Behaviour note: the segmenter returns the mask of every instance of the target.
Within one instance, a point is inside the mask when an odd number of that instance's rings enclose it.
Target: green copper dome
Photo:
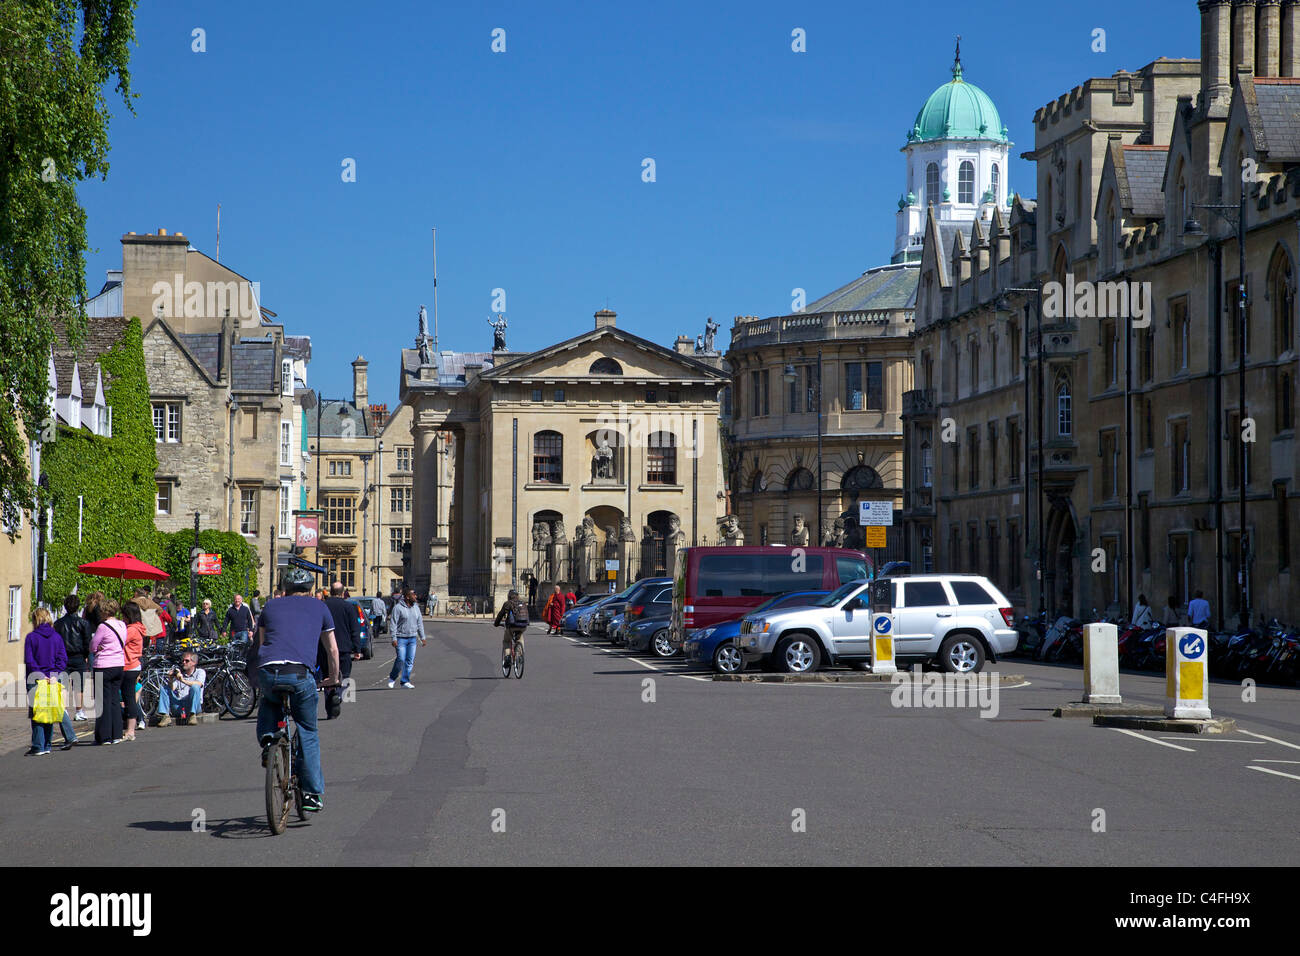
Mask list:
[[[908,143],[916,143],[952,139],[968,139],[1008,142],[1008,131],[1002,124],[998,110],[988,95],[976,86],[963,81],[959,53],[952,70],[953,79],[933,92],[917,115],[913,127],[908,135]]]

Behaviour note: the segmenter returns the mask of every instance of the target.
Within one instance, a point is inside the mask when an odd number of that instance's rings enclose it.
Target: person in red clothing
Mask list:
[[[564,598],[558,584],[553,586],[553,591],[548,597],[543,613],[543,618],[548,624],[548,634],[558,634],[564,612]]]
[[[571,610],[577,604],[577,597],[571,585],[570,585],[565,594],[565,611]]]
[[[128,600],[123,606],[122,618],[125,623],[127,636],[124,643],[125,659],[121,689],[121,702],[125,709],[124,715],[126,730],[121,739],[125,741],[134,741],[138,722],[142,719],[137,700],[137,682],[140,674],[141,660],[145,639],[145,626],[142,620],[142,613],[138,604]]]

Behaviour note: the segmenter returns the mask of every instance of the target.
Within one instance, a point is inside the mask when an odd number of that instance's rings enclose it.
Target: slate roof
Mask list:
[[[1124,146],[1124,164],[1126,169],[1132,212],[1134,216],[1146,218],[1163,218],[1166,213],[1162,186],[1168,157],[1168,147]]]
[[[278,373],[274,342],[253,342],[243,341],[232,345],[231,386],[233,391],[274,391],[278,389]]]
[[[343,436],[344,421],[352,421],[352,427],[350,437],[364,437],[371,434],[367,425],[366,416],[349,401],[325,399],[319,411],[320,417],[320,429],[324,437],[338,438]],[[317,438],[317,409],[306,409],[306,430],[309,438]]]
[[[81,376],[82,396],[88,400],[93,397],[95,378],[94,368],[97,364],[101,355],[116,346],[121,339],[129,323],[127,319],[94,317],[88,320],[86,333],[80,349],[75,352],[65,345],[54,347],[54,358],[58,395],[70,394],[74,363],[78,366]],[[56,342],[65,344],[66,338],[62,328],[56,323]],[[103,384],[106,392],[111,383],[111,376],[105,371]]]
[[[1269,162],[1284,162],[1300,160],[1300,86],[1293,82],[1281,82],[1268,78],[1255,78],[1255,94],[1264,136],[1268,149]]]
[[[438,371],[438,385],[446,387],[464,386],[466,382],[465,367],[467,363],[481,363],[485,370],[493,367],[498,357],[509,360],[529,353],[502,352],[504,353],[440,351],[434,356]],[[404,373],[416,376],[420,367],[419,354],[417,349],[402,349],[402,363]]]
[[[122,274],[120,270],[108,270],[107,279],[100,292],[86,301],[86,314],[92,318],[121,317],[124,311],[123,306]]]
[[[919,275],[918,262],[878,267],[870,270],[847,284],[808,305],[804,312],[811,313],[842,311],[868,311],[914,309]]]
[[[177,333],[177,337],[194,356],[214,380],[220,377],[222,352],[222,338],[220,333]]]
[[[285,357],[311,361],[311,341],[310,336],[293,336],[285,335],[283,339],[283,353]]]

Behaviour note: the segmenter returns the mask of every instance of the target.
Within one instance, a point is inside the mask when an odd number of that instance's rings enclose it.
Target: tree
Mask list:
[[[15,533],[25,515],[29,518],[36,490],[27,464],[26,442],[53,434],[46,405],[48,356],[55,341],[55,322],[61,323],[74,347],[84,334],[86,216],[74,190],[77,182],[107,174],[109,112],[105,86],[116,77],[116,90],[130,110],[129,45],[134,38],[135,0],[0,0],[0,343],[0,392],[13,396],[17,414],[0,414],[0,512]]]
[[[219,617],[232,602],[234,594],[239,593],[248,599],[259,584],[260,561],[255,549],[240,533],[204,530],[199,533],[199,546],[203,553],[219,553],[222,557],[222,572],[218,575],[197,575],[197,594],[200,604],[205,598],[211,599]],[[186,529],[160,535],[160,567],[171,574],[169,585],[182,603],[189,603],[189,578],[194,535],[192,530]]]

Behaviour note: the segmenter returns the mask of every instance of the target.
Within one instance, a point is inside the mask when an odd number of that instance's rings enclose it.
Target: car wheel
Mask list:
[[[727,641],[719,644],[713,655],[712,665],[715,672],[721,674],[734,674],[741,673],[744,669],[745,663],[743,653],[734,643]]]
[[[982,643],[974,635],[963,633],[951,635],[944,640],[939,651],[938,662],[943,670],[950,673],[975,673],[981,670],[985,662],[986,656]]]
[[[816,670],[820,661],[819,647],[814,639],[802,634],[787,638],[779,642],[775,651],[776,662],[779,670],[786,673],[808,673]]]
[[[655,633],[651,638],[649,644],[649,648],[655,656],[662,659],[672,657],[676,654],[676,650],[670,642],[670,633],[668,629],[663,629]]]

